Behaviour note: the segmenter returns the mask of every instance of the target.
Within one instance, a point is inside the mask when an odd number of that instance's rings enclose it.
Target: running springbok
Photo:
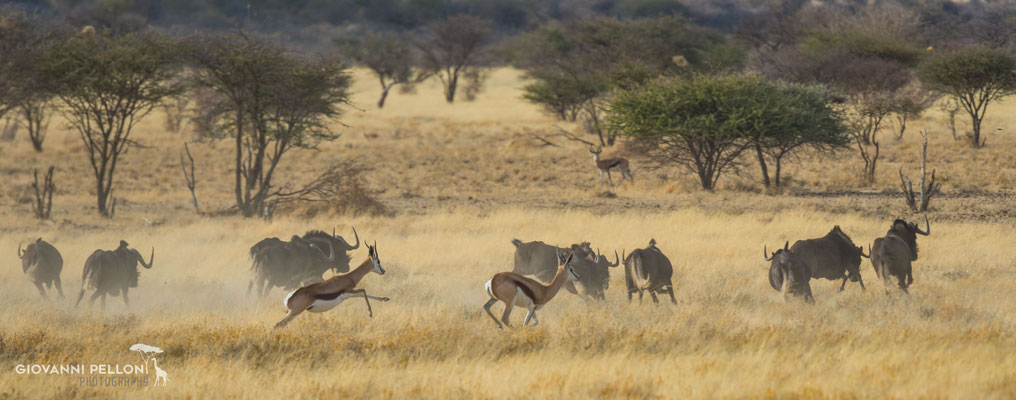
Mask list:
[[[579,281],[579,276],[569,264],[574,254],[572,253],[558,270],[550,285],[544,286],[535,280],[513,272],[504,272],[496,274],[485,284],[486,291],[491,298],[483,307],[486,312],[495,322],[499,329],[503,329],[502,322],[510,328],[509,318],[514,305],[526,307],[528,311],[522,326],[526,327],[532,318],[534,327],[539,323],[534,311],[540,309],[555,296],[567,281]],[[497,320],[490,310],[491,306],[500,300],[506,305],[501,321]]]
[[[593,155],[596,165],[600,172],[600,179],[601,183],[605,172],[612,187],[612,181],[610,173],[612,170],[621,173],[622,177],[622,184],[625,177],[628,177],[633,184],[633,177],[629,169],[629,161],[624,158],[616,157],[603,159],[599,158],[602,151],[602,146],[595,148],[595,149],[590,145],[589,152]]]
[[[372,319],[372,311],[369,300],[390,301],[387,297],[368,296],[365,289],[356,289],[356,287],[366,274],[372,271],[382,276],[386,272],[379,260],[375,242],[374,246],[368,245],[369,257],[356,268],[347,274],[334,276],[324,281],[311,284],[297,289],[287,295],[284,304],[288,312],[282,320],[275,325],[276,329],[283,327],[303,311],[318,312],[324,312],[330,310],[348,298],[362,296],[367,304],[368,314]],[[333,255],[333,249],[329,243],[329,253]]]

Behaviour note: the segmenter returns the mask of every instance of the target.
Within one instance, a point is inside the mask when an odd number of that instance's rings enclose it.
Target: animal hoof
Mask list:
[[[382,298],[380,300],[385,302],[390,301],[390,298],[386,297]]]

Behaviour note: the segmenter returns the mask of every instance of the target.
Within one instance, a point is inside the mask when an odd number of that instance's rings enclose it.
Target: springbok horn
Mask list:
[[[22,249],[21,250],[22,243],[19,242],[18,253],[18,258],[21,259],[23,258]]]
[[[609,267],[618,267],[620,264],[620,257],[619,259],[618,254],[615,249],[615,263],[611,264],[608,264]]]
[[[925,215],[926,226],[926,230],[922,231],[915,225],[916,232],[919,234],[926,236],[930,235],[930,223],[929,223],[927,215]]]
[[[772,261],[772,260],[775,255],[775,253],[771,256],[768,255],[767,246],[764,246],[764,257],[766,261]]]

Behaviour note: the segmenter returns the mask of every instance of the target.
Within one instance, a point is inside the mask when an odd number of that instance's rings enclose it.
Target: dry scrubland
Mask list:
[[[500,69],[477,102],[445,106],[435,86],[423,85],[416,94],[394,94],[384,111],[371,108],[377,92],[374,81],[359,71],[354,102],[365,111],[349,111],[340,141],[287,155],[283,177],[297,185],[336,159],[353,158],[373,169],[365,175],[391,212],[381,216],[319,215],[311,219],[279,215],[272,223],[229,216],[195,217],[176,162],[185,135],[163,133],[159,114],[147,119],[134,138],[155,148],[131,150],[118,173],[118,216],[111,221],[95,217],[91,181],[80,140],[55,120],[44,154],[31,153],[27,140],[0,143],[0,247],[5,253],[0,270],[0,397],[285,397],[561,398],[746,397],[807,398],[897,397],[1010,398],[1016,396],[1015,326],[1016,318],[1013,195],[1013,106],[1004,104],[988,110],[989,147],[978,152],[952,140],[938,111],[915,123],[903,142],[884,136],[879,182],[873,187],[857,186],[858,156],[848,152],[821,161],[806,156],[790,167],[791,185],[782,195],[761,195],[754,168],[726,178],[717,193],[704,193],[678,171],[648,172],[632,157],[637,183],[612,189],[598,185],[590,156],[579,144],[551,139],[563,147],[542,147],[528,134],[553,134],[559,124],[519,99],[517,72]],[[817,305],[786,304],[768,285],[762,245],[822,235],[838,223],[861,245],[884,233],[892,216],[906,213],[901,199],[893,195],[900,164],[916,176],[917,130],[928,128],[932,162],[945,179],[945,196],[933,202],[931,237],[921,237],[911,296],[884,296],[868,262],[861,266],[870,291],[863,294],[854,282],[837,294],[838,281],[813,281]],[[501,333],[483,312],[483,282],[495,272],[511,269],[513,237],[565,244],[585,239],[604,250],[641,248],[653,237],[674,262],[678,305],[626,305],[621,270],[613,271],[606,304],[589,306],[566,292],[542,310],[540,327]],[[363,303],[352,299],[329,313],[301,315],[281,333],[269,329],[283,314],[280,289],[260,303],[243,295],[249,278],[246,250],[257,239],[335,226],[345,235],[355,225],[364,240],[377,241],[388,275],[370,275],[362,282],[371,294],[392,297],[389,303],[374,303],[375,318],[369,320]],[[68,298],[76,296],[84,258],[95,248],[113,248],[121,237],[144,252],[156,246],[155,268],[143,271],[128,312],[119,299],[110,299],[107,310],[72,311],[70,299],[45,304],[22,274],[15,246],[41,235],[65,255],[63,279]],[[12,373],[16,364],[138,363],[127,347],[139,341],[164,348],[158,364],[169,373],[169,387],[147,390],[80,387],[75,377],[23,376]],[[230,144],[192,144],[198,165],[199,195],[206,210],[222,210],[230,206]],[[58,166],[53,222],[38,223],[31,216],[27,184],[32,167]],[[363,247],[352,256],[357,263],[367,256]]]

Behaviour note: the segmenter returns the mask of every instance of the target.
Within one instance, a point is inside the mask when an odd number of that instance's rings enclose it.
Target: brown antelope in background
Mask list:
[[[569,264],[574,254],[570,254],[549,285],[545,286],[535,280],[513,272],[503,272],[495,275],[484,284],[487,292],[491,298],[482,306],[486,312],[495,322],[499,329],[503,329],[502,322],[510,328],[509,318],[512,310],[515,305],[526,307],[528,311],[522,326],[527,326],[531,319],[534,321],[533,326],[538,325],[538,319],[534,312],[540,309],[556,295],[567,281],[579,281],[579,276]],[[490,311],[490,307],[498,301],[505,303],[505,309],[500,322]]]
[[[274,328],[282,328],[303,311],[322,312],[330,310],[346,299],[363,296],[367,305],[369,315],[372,319],[372,311],[369,300],[390,301],[387,297],[368,296],[365,289],[356,289],[357,284],[368,273],[372,271],[380,275],[384,275],[385,271],[379,260],[376,246],[368,245],[369,257],[355,269],[347,274],[334,276],[324,281],[311,284],[295,290],[285,297],[284,304],[288,312],[282,320],[276,324]],[[334,250],[329,243],[330,259],[334,254]]]
[[[624,158],[617,157],[601,159],[600,154],[602,151],[602,146],[595,148],[595,149],[591,146],[588,151],[594,156],[594,160],[600,172],[600,179],[601,183],[605,172],[612,187],[612,181],[610,173],[612,171],[621,173],[623,182],[625,177],[629,178],[632,183],[634,181],[633,177],[629,169],[629,161]]]

